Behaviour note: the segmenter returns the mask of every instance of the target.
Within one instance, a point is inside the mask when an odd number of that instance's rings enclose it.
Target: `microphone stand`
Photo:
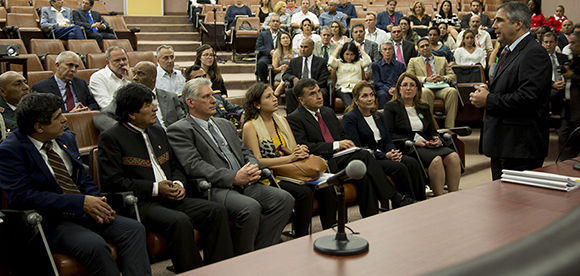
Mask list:
[[[215,55],[215,61],[221,63],[225,63],[225,61],[221,59],[222,58],[217,55],[218,48],[217,31],[217,9],[215,4],[213,5],[214,19],[214,45],[216,54]]]
[[[339,180],[337,185],[338,209],[337,211],[338,215],[337,231],[336,235],[329,235],[321,237],[315,240],[314,244],[314,248],[317,252],[328,255],[339,256],[348,256],[361,254],[367,252],[369,249],[369,245],[366,239],[352,235],[347,235],[345,231],[346,217],[346,211],[344,190],[343,181]]]

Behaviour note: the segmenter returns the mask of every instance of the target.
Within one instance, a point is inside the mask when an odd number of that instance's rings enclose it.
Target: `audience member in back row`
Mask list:
[[[214,93],[214,97],[216,100],[216,112],[213,117],[221,118],[225,118],[231,114],[235,114],[238,119],[242,119],[241,118],[243,111],[242,107],[235,104],[231,103],[225,98],[220,95]],[[187,81],[199,78],[207,78],[207,75],[203,68],[197,65],[193,65],[185,69],[185,76]]]
[[[476,15],[475,15],[470,18],[469,23],[469,29],[473,30],[475,34],[475,42],[477,46],[485,50],[488,55],[493,49],[493,46],[491,42],[491,37],[487,31],[481,29],[481,17]],[[458,48],[463,38],[464,30],[458,34],[456,44]]]
[[[82,0],[81,8],[73,11],[73,21],[78,25],[84,27],[87,39],[95,39],[101,48],[103,48],[103,39],[116,39],[112,29],[105,20],[104,20],[99,12],[92,9],[94,5],[94,0]]]
[[[384,120],[390,133],[394,139],[404,139],[413,141],[421,161],[425,167],[428,167],[428,175],[431,188],[436,196],[443,194],[446,184],[450,193],[458,190],[460,179],[461,169],[459,155],[448,148],[444,146],[436,131],[433,121],[431,113],[428,106],[421,102],[421,82],[412,73],[404,73],[398,79],[393,98],[390,102],[385,105],[384,114]]]
[[[157,107],[150,89],[140,84],[133,83],[119,89],[112,104],[116,106],[115,112],[119,120],[117,124],[100,135],[98,157],[100,175],[103,190],[109,192],[119,192],[132,191],[139,198],[138,207],[142,222],[148,231],[158,232],[168,239],[169,251],[177,274],[207,264],[216,262],[233,256],[233,249],[227,219],[227,213],[223,206],[205,199],[186,197],[186,178],[169,145],[165,132],[156,122]],[[204,248],[204,262],[202,260],[195,242],[193,232],[194,227],[202,232]],[[147,61],[152,66],[147,70],[155,72],[155,65]]]
[[[400,12],[396,11],[397,0],[387,0],[385,5],[386,9],[384,12],[380,12],[377,16],[377,27],[387,32],[391,32],[392,27],[399,24],[400,20],[404,15]]]
[[[94,97],[100,108],[104,108],[108,106],[111,101],[113,100],[115,91],[120,87],[126,84],[130,83],[129,76],[129,61],[125,49],[117,46],[113,46],[106,50],[105,54],[106,58],[106,67],[94,73],[90,78],[89,87]]]
[[[433,55],[438,56],[445,57],[450,66],[454,65],[455,63],[455,59],[452,52],[449,47],[440,42],[440,31],[438,27],[434,26],[429,28],[428,32],[428,36],[429,42],[432,48],[432,51]]]
[[[256,42],[255,50],[259,52],[257,58],[257,62],[256,75],[258,76],[259,80],[266,83],[268,79],[268,65],[272,64],[273,55],[274,51],[279,43],[281,33],[279,28],[280,24],[280,15],[274,14],[270,16],[269,26],[269,30],[264,30],[259,33]]]
[[[466,29],[463,34],[464,37],[459,48],[456,49],[454,54],[455,60],[458,65],[473,65],[480,64],[485,70],[486,66],[486,54],[485,50],[479,47],[475,43],[475,32],[470,29]]]
[[[96,275],[147,275],[152,275],[147,252],[144,227],[136,220],[116,215],[106,198],[101,194],[82,163],[74,135],[64,131],[64,125],[67,121],[61,110],[63,103],[61,97],[45,93],[32,93],[22,98],[16,111],[18,129],[0,144],[0,186],[7,196],[9,208],[18,210],[36,209],[43,217],[43,225],[47,241],[54,252],[60,252],[71,255],[83,265],[86,270]],[[119,267],[105,241],[109,241],[117,247]],[[38,265],[40,261],[30,260],[31,264]]]
[[[362,81],[356,84],[352,92],[353,98],[353,104],[346,109],[342,124],[346,134],[353,142],[356,146],[370,149],[386,175],[390,176],[395,184],[398,191],[403,194],[416,200],[425,200],[425,184],[423,178],[423,171],[418,161],[411,157],[405,156],[394,145],[384,122],[384,118],[377,113],[377,106],[375,94],[372,84],[366,81]]]
[[[301,11],[297,12],[292,15],[291,21],[292,33],[297,34],[302,33],[302,24],[305,19],[310,19],[312,31],[318,29],[319,25],[319,21],[317,16],[308,10],[309,9],[310,1],[308,0],[301,0]]]
[[[547,32],[542,36],[541,41],[542,46],[545,48],[550,58],[552,66],[551,83],[551,91],[550,95],[551,113],[555,115],[561,115],[562,107],[566,85],[566,82],[562,74],[564,70],[564,66],[568,63],[568,56],[556,52],[556,48],[557,44],[556,39],[556,35],[551,32]]]
[[[152,102],[157,106],[156,115],[158,124],[164,129],[185,116],[185,113],[179,100],[176,94],[171,92],[156,88],[156,74],[157,72],[155,64],[149,61],[142,61],[137,63],[133,69],[133,80],[134,82],[143,84],[151,90],[154,97]],[[114,100],[108,106],[103,109],[101,113],[97,114],[93,119],[95,126],[102,132],[112,127],[116,124],[118,119],[115,115],[116,105]]]
[[[406,68],[405,64],[394,59],[394,43],[391,41],[386,41],[381,44],[381,53],[383,58],[373,63],[371,67],[372,69],[372,79],[374,83],[376,93],[376,97],[378,100],[378,108],[382,109],[387,102],[392,98],[397,80],[400,75],[405,72]]]
[[[343,12],[337,11],[338,1],[339,0],[330,0],[328,3],[328,11],[323,13],[319,16],[320,26],[321,27],[326,26],[330,26],[330,24],[334,21],[339,21],[344,25],[346,25],[346,18]]]
[[[395,54],[396,60],[405,64],[406,65],[409,63],[410,59],[417,56],[417,51],[414,44],[410,41],[404,40],[404,35],[402,31],[402,27],[397,25],[392,27],[391,35],[391,39],[394,43],[395,49]]]
[[[231,31],[235,26],[236,22],[236,17],[239,15],[247,15],[248,17],[252,17],[252,12],[248,6],[244,4],[242,0],[236,0],[234,4],[229,6],[226,11],[225,17],[226,25],[227,23],[226,33],[226,34],[230,35],[227,32]]]
[[[425,9],[424,4],[420,1],[415,1],[411,8],[411,12],[409,16],[410,23],[411,29],[415,31],[420,37],[427,36],[428,28],[430,28],[432,23],[431,21],[432,19]]]
[[[185,84],[185,79],[179,70],[174,69],[175,63],[175,56],[173,47],[168,45],[162,45],[157,48],[156,52],[157,64],[157,74],[155,87],[166,91],[174,93],[178,95],[181,94],[183,87]]]
[[[376,13],[372,12],[367,12],[365,19],[366,30],[365,31],[365,40],[368,40],[373,42],[380,46],[381,43],[389,39],[390,39],[391,35],[390,32],[388,33],[381,29],[376,26],[377,22]]]
[[[321,42],[321,38],[318,34],[314,33],[313,32],[313,24],[309,18],[305,18],[301,23],[301,28],[300,26],[301,33],[295,35],[292,41],[292,44],[295,51],[298,52],[302,41],[305,39],[310,39],[314,41],[315,42]]]
[[[196,55],[195,64],[203,68],[212,84],[211,88],[214,92],[219,91],[218,93],[221,93],[222,96],[228,96],[228,92],[226,88],[216,60],[216,54],[213,48],[208,44],[202,44],[196,51]]]
[[[65,2],[62,0],[49,0],[50,7],[43,7],[41,11],[41,15],[40,26],[43,28],[53,28],[54,34],[56,39],[60,39],[69,40],[76,39],[80,40],[85,38],[80,27],[77,24],[76,26],[73,18],[71,9],[63,6]]]
[[[22,97],[30,93],[30,90],[26,79],[19,73],[12,71],[8,71],[0,75],[0,113],[2,114],[7,132],[16,130],[17,128],[15,113],[16,108]]]
[[[90,92],[86,83],[83,79],[76,77],[76,74],[79,66],[82,61],[76,53],[69,51],[64,51],[59,54],[56,59],[56,70],[55,75],[36,83],[32,86],[32,90],[38,92],[54,94],[62,98],[64,104],[62,108],[63,113],[72,112],[80,112],[89,110],[97,110],[100,108]]]

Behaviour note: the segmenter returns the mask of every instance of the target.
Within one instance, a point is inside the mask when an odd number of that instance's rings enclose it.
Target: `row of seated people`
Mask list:
[[[352,27],[352,41],[340,44],[331,42],[330,30],[323,28],[322,34],[325,40],[317,42],[310,38],[305,38],[300,41],[299,56],[295,56],[289,42],[289,35],[278,30],[277,16],[270,21],[271,30],[261,32],[258,38],[256,49],[260,54],[257,64],[256,72],[261,81],[268,82],[268,64],[273,64],[274,80],[284,80],[291,86],[306,75],[317,80],[319,85],[324,91],[327,105],[331,105],[332,99],[328,99],[330,88],[327,83],[331,75],[329,69],[336,75],[335,81],[336,95],[341,98],[345,106],[349,106],[352,101],[352,89],[357,82],[364,79],[373,80],[376,87],[380,109],[392,98],[392,92],[399,75],[406,71],[420,77],[423,82],[432,83],[446,82],[448,87],[433,89],[425,87],[422,95],[432,108],[435,97],[443,99],[445,103],[446,122],[445,127],[449,128],[454,127],[458,103],[458,91],[451,86],[456,79],[450,65],[444,57],[437,56],[430,39],[422,37],[418,42],[419,56],[412,43],[403,39],[400,26],[393,27],[391,40],[384,40],[380,45],[365,38],[365,25],[358,23]],[[287,112],[292,112],[297,106],[296,98],[290,90],[286,90]],[[275,94],[280,95],[286,88],[283,84],[276,89]],[[438,34],[439,29],[433,27],[433,33]],[[279,41],[278,45],[274,48],[274,43]]]
[[[131,190],[140,197],[139,206],[145,227],[163,232],[170,237],[170,248],[176,271],[181,272],[203,264],[193,241],[192,228],[196,227],[208,235],[204,252],[205,262],[209,263],[276,243],[284,226],[289,219],[294,200],[291,195],[283,191],[257,183],[261,174],[256,164],[264,165],[240,141],[233,126],[226,121],[210,118],[215,112],[215,101],[210,81],[205,78],[196,78],[185,85],[182,98],[190,115],[169,126],[166,138],[164,129],[157,123],[157,108],[154,95],[148,87],[138,84],[126,84],[116,92],[115,103],[119,123],[102,133],[99,143],[99,167],[103,188],[107,191]],[[112,273],[116,270],[108,250],[97,250],[98,261],[84,255],[88,248],[102,246],[97,235],[88,229],[92,229],[114,241],[120,240],[119,228],[132,228],[133,240],[118,243],[123,273],[127,275],[145,275],[150,272],[144,264],[143,228],[116,215],[97,191],[78,159],[78,151],[72,134],[62,132],[66,119],[61,115],[68,103],[58,96],[47,93],[32,93],[22,98],[16,109],[18,130],[14,131],[0,146],[0,169],[7,178],[2,180],[2,188],[7,194],[10,206],[16,208],[35,208],[47,216],[69,215],[78,219],[64,223],[46,226],[49,240],[57,249],[69,253],[67,249],[83,240],[85,248],[73,253],[89,271],[105,270]],[[297,159],[303,158],[310,151],[329,159],[330,170],[335,172],[344,167],[349,159],[363,159],[369,168],[366,179],[359,181],[359,203],[363,217],[378,213],[378,201],[391,199],[394,206],[401,206],[415,201],[397,192],[382,172],[392,170],[393,165],[378,164],[368,151],[359,151],[347,157],[331,158],[332,151],[354,146],[353,142],[346,139],[333,113],[321,109],[327,122],[314,129],[321,134],[313,137],[311,126],[305,127],[305,120],[315,119],[303,117],[298,110],[290,116],[291,133],[285,120],[276,119],[286,131],[281,134],[292,146],[291,132],[296,134],[298,143],[310,144],[309,148],[301,145],[290,155]],[[204,177],[213,184],[212,200],[222,204],[213,204],[205,200],[185,197],[187,180],[192,177]],[[302,88],[299,97],[304,106],[314,109],[322,107],[320,91],[312,79],[306,79],[297,85]],[[423,185],[419,179],[412,183],[410,173],[390,172],[400,188],[420,199],[424,199]],[[260,104],[251,106],[259,110],[264,98],[271,98],[268,111],[273,113],[277,107],[273,92],[264,85],[259,84],[249,90],[258,89]],[[136,76],[144,76],[146,70],[151,81],[155,65],[143,61],[136,66]],[[0,84],[14,79],[22,88],[26,87],[25,80],[16,73],[8,72],[0,77]],[[324,213],[337,207],[332,193],[326,192],[328,209],[322,208]],[[391,150],[384,157],[401,161],[402,155],[397,151]],[[233,243],[230,238],[226,213],[233,222]],[[47,178],[40,168],[50,168],[56,178]],[[22,154],[37,143],[38,154]],[[326,218],[326,227],[330,227],[335,219],[334,212]],[[291,194],[304,195],[304,188],[298,191],[288,188]],[[39,184],[49,182],[54,186],[39,188]],[[428,146],[439,147],[440,141],[436,140]],[[449,183],[450,191],[456,190],[456,185]],[[94,222],[107,226],[95,228]],[[24,169],[24,163],[36,164]],[[312,208],[311,195],[307,210]],[[305,137],[295,133],[310,133]],[[426,140],[416,139],[419,144]],[[87,228],[78,228],[78,223]],[[13,181],[25,177],[24,181]]]

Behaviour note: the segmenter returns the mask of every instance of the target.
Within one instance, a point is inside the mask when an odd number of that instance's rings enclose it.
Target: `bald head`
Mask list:
[[[157,71],[155,64],[149,61],[142,61],[137,63],[133,69],[133,82],[140,83],[146,86],[152,90],[155,88]]]
[[[481,19],[479,15],[473,15],[470,19],[469,24],[470,28],[474,30],[478,30],[481,25]]]
[[[20,74],[11,70],[0,75],[0,96],[8,103],[14,106],[18,105],[22,97],[29,93],[29,88],[26,79]]]

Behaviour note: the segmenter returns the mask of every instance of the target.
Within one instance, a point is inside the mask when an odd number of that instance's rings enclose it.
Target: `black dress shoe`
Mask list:
[[[406,195],[402,195],[402,197],[400,201],[398,202],[393,202],[393,209],[401,207],[412,204],[418,201]]]

